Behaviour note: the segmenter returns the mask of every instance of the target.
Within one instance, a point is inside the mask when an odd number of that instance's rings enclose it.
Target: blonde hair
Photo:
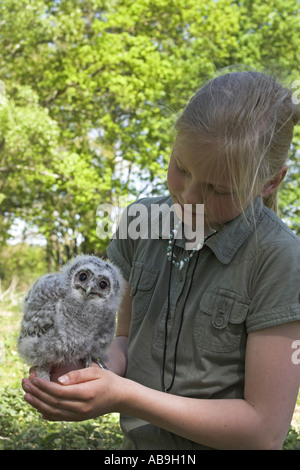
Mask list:
[[[269,75],[251,70],[226,73],[215,77],[204,85],[191,99],[176,122],[175,127],[179,134],[191,137],[194,142],[199,141],[218,142],[220,169],[224,162],[225,157],[230,176],[232,190],[237,198],[241,208],[245,206],[245,202],[252,199],[261,192],[262,188],[275,177],[287,161],[293,135],[294,127],[300,118],[300,111],[297,105],[293,102],[291,89],[284,87]],[[277,189],[264,199],[264,204],[277,212]]]

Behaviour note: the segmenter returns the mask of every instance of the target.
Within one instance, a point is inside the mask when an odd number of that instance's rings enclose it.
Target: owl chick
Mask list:
[[[36,367],[37,376],[50,380],[50,370],[53,365],[73,362],[84,359],[86,368],[91,364],[91,358],[102,356],[106,348],[112,340],[115,334],[116,312],[119,305],[122,279],[117,269],[112,264],[92,255],[79,255],[72,261],[67,263],[59,273],[45,275],[35,282],[26,296],[24,302],[24,312],[18,342],[18,351],[28,364]]]

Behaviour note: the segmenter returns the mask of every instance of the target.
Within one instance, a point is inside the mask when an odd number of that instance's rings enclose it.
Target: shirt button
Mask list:
[[[224,324],[224,319],[220,316],[219,316],[215,318],[215,325],[218,327],[222,327]]]

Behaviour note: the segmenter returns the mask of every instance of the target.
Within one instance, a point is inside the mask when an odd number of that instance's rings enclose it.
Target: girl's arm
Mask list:
[[[125,375],[127,364],[127,353],[128,337],[131,319],[131,313],[133,296],[132,298],[130,295],[131,288],[128,282],[124,278],[124,294],[118,310],[118,316],[116,336],[107,353],[106,365],[109,370],[121,376]]]
[[[293,341],[300,338],[300,321],[262,330],[249,334],[247,346],[245,390],[245,399],[227,399],[209,400],[180,397],[151,389],[107,371],[103,371],[96,367],[71,372],[59,379],[62,385],[36,378],[24,381],[25,399],[42,413],[43,417],[50,420],[64,420],[75,421],[87,419],[114,411],[140,418],[181,436],[212,448],[221,449],[279,449],[284,441],[294,409],[300,381],[300,366],[292,362]]]
[[[292,355],[294,351],[292,347],[293,341],[300,338],[300,321],[258,331],[250,334],[247,345],[245,399],[224,399],[212,400],[184,398],[152,390],[137,384],[128,384],[121,403],[120,411],[128,415],[141,418],[167,430],[201,444],[218,449],[280,449],[287,434],[294,409],[300,382],[300,364],[293,364]]]

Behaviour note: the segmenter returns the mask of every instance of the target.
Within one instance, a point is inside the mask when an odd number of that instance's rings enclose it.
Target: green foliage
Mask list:
[[[142,193],[162,194],[166,189],[166,170],[173,137],[173,125],[177,115],[193,92],[219,68],[241,63],[260,69],[269,69],[290,82],[298,78],[300,45],[299,36],[299,6],[297,0],[209,0],[200,2],[196,0],[70,0],[66,2],[39,0],[2,0],[0,7],[1,26],[0,43],[0,78],[6,85],[6,99],[0,101],[0,242],[5,243],[10,235],[9,228],[17,217],[25,221],[29,230],[35,227],[47,240],[47,258],[56,267],[79,250],[104,254],[107,243],[96,236],[96,210],[101,203],[117,204],[119,196],[137,197]],[[294,229],[299,232],[299,224],[291,199],[298,201],[297,186],[298,174],[294,173],[292,184],[286,186],[281,199],[281,207]],[[295,149],[299,148],[299,134],[295,140]]]
[[[98,419],[90,420],[80,423],[71,423],[65,422],[53,423],[42,420],[39,416],[23,399],[23,394],[19,388],[7,387],[0,391],[1,395],[0,415],[0,450],[87,450],[118,449],[122,442],[122,437],[118,423],[118,416],[114,414],[108,415]]]
[[[295,145],[291,153],[288,166],[290,167],[279,195],[279,206],[283,220],[300,236],[300,207],[299,203],[300,199],[300,190],[299,186],[300,174],[299,160],[300,150],[300,132],[298,128],[297,130],[295,138]]]
[[[69,423],[65,422],[53,423],[42,420],[39,414],[23,400],[24,393],[21,387],[21,379],[28,376],[28,368],[19,358],[16,348],[16,343],[21,317],[21,309],[20,304],[12,307],[10,302],[4,302],[0,300],[0,329],[1,333],[0,344],[0,450],[67,450],[118,449],[122,441],[122,436],[118,421],[118,414],[112,414],[106,415],[100,418],[78,423]]]
[[[300,436],[295,430],[291,429],[290,429],[284,444],[283,450],[300,450]]]
[[[0,5],[0,79],[5,85],[5,96],[0,82],[0,246],[0,277],[4,289],[8,287],[14,273],[18,274],[21,288],[46,270],[55,269],[68,258],[80,251],[104,254],[107,242],[98,238],[96,232],[96,212],[99,205],[105,203],[118,205],[118,196],[137,197],[143,193],[162,194],[166,189],[166,170],[173,137],[173,125],[177,115],[188,99],[217,69],[239,63],[278,74],[287,84],[299,78],[300,34],[298,0],[78,0],[1,0]],[[4,448],[94,448],[117,447],[120,440],[119,430],[110,431],[114,418],[80,424],[43,423],[22,401],[19,380],[26,371],[16,357],[15,342],[19,310],[1,303],[1,364],[0,445]],[[300,234],[299,191],[299,158],[300,130],[295,135],[289,173],[280,195],[280,209],[285,221]],[[46,248],[11,247],[5,244],[11,235],[11,225],[24,220],[28,231],[38,231],[47,241]],[[291,431],[286,445],[297,449],[299,439]]]
[[[46,252],[44,247],[36,246],[32,246],[25,244],[20,244],[16,245],[8,245],[4,248],[0,249],[0,278],[2,282],[1,288],[2,290],[7,289],[14,276],[17,276],[18,284],[18,289],[24,291],[29,288],[30,284],[38,277],[46,273],[47,271]]]

